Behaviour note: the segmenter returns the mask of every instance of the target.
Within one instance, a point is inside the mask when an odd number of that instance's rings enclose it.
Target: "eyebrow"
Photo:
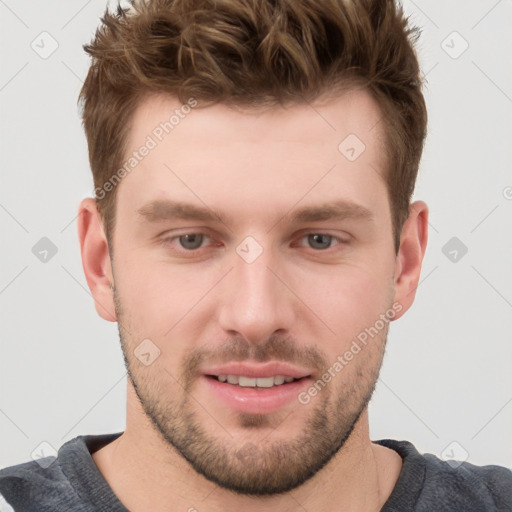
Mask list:
[[[202,207],[186,202],[160,199],[149,202],[136,211],[148,222],[157,222],[176,219],[220,223],[233,224],[233,217],[225,213],[206,207]],[[374,215],[370,210],[356,203],[346,200],[338,200],[326,203],[320,205],[303,207],[292,211],[282,216],[281,219],[288,216],[291,224],[322,221],[351,219],[373,221]]]

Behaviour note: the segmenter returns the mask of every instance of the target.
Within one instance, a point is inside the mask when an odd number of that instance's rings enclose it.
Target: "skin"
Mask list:
[[[315,382],[351,345],[356,336],[395,306],[394,321],[413,304],[427,242],[428,206],[422,201],[414,202],[402,231],[399,253],[394,252],[390,208],[385,181],[384,142],[379,107],[366,92],[359,90],[309,104],[250,110],[219,105],[193,110],[118,184],[116,224],[111,256],[95,201],[91,197],[80,202],[78,226],[83,267],[98,312],[106,321],[117,321],[128,372],[126,430],[119,438],[91,456],[120,501],[131,511],[153,510],[246,511],[274,510],[379,511],[395,486],[403,463],[398,453],[370,441],[367,404],[376,382],[383,356],[389,322],[305,405],[296,400],[269,414],[242,414],[227,407],[205,384],[199,370],[220,362],[267,360],[292,361],[310,370]],[[149,97],[140,104],[133,120],[127,147],[135,151],[180,102],[172,97]],[[221,213],[218,222],[176,219],[151,222],[137,211],[149,202],[163,198],[186,201]],[[373,218],[348,218],[291,224],[288,216],[299,208],[341,199],[355,203],[369,210]],[[366,149],[355,161],[348,161],[337,146],[351,132],[364,142]],[[254,262],[248,264],[235,250],[247,236],[252,236],[264,250]],[[147,367],[134,356],[134,349],[146,338],[159,348],[161,354]],[[165,245],[160,241],[189,233],[206,233],[200,248],[190,253],[176,237]],[[307,236],[316,232],[334,236],[323,250]]]

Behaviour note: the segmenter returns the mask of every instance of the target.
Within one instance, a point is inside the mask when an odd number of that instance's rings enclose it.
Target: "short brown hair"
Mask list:
[[[79,97],[95,187],[101,189],[123,162],[130,121],[141,100],[152,94],[172,95],[184,102],[191,97],[209,104],[221,103],[253,106],[308,102],[338,88],[363,87],[376,99],[382,111],[387,152],[387,172],[385,177],[391,209],[395,250],[399,249],[401,229],[408,215],[426,132],[427,114],[421,87],[420,71],[414,47],[419,31],[410,27],[401,7],[392,0],[131,0],[130,7],[105,12],[93,41],[83,47],[93,60]],[[114,230],[116,186],[108,193],[97,199],[109,244]]]

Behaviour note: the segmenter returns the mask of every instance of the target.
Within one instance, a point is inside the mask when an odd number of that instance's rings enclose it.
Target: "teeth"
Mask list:
[[[242,387],[250,387],[269,388],[291,382],[295,380],[293,377],[278,375],[274,377],[257,378],[244,376],[228,375],[220,375],[216,377],[220,382],[238,385]]]
[[[270,377],[266,378],[257,378],[255,379],[257,388],[258,387],[262,387],[267,388],[273,387],[276,383],[277,384],[274,377]]]
[[[243,376],[238,377],[238,385],[244,387],[252,387],[256,386],[256,378],[251,378]]]
[[[238,384],[238,380],[239,382],[238,376],[230,375],[228,375],[227,378],[227,382],[231,384]]]
[[[284,383],[286,378],[283,376],[279,375],[279,376],[274,377],[274,384],[276,385],[280,385]],[[294,379],[290,377],[289,377],[287,377],[291,379],[292,380]],[[287,382],[292,382],[290,381],[289,381]]]

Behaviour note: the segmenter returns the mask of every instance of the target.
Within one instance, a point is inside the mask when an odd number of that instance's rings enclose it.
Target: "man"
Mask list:
[[[117,322],[128,375],[126,431],[102,436],[80,436],[62,445],[58,459],[46,467],[33,461],[0,471],[0,492],[14,510],[205,511],[245,510],[310,511],[512,510],[512,472],[497,466],[478,467],[465,462],[455,468],[431,455],[420,455],[409,441],[369,440],[368,405],[379,374],[390,322],[402,316],[413,303],[427,241],[428,208],[422,200],[410,204],[426,130],[426,114],[411,30],[401,10],[391,1],[160,0],[134,3],[130,9],[107,12],[92,44],[86,47],[93,60],[81,96],[96,196],[80,203],[78,227],[84,271],[100,317]]]

